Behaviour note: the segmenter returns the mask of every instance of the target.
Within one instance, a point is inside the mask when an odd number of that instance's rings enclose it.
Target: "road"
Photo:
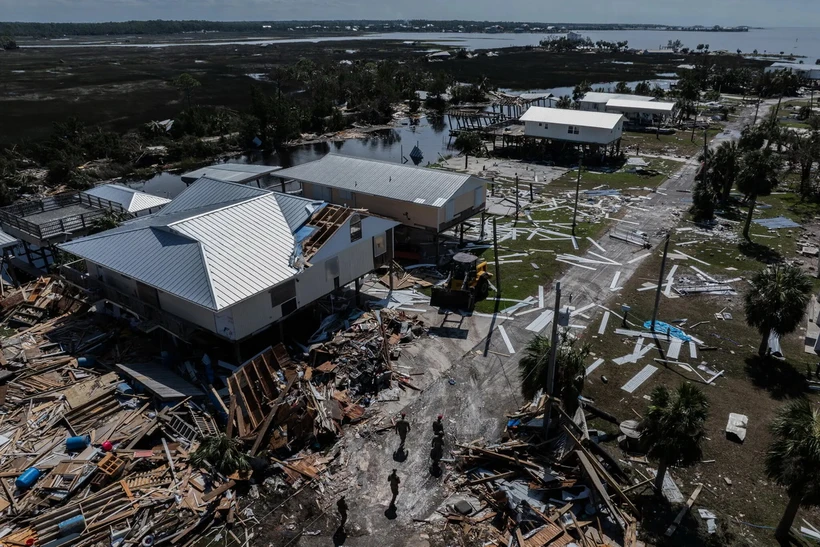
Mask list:
[[[333,473],[335,478],[328,482],[319,504],[330,508],[327,513],[304,525],[305,531],[320,531],[319,535],[303,536],[297,544],[307,546],[328,545],[337,525],[335,502],[338,495],[345,494],[351,508],[346,537],[334,539],[350,546],[380,547],[386,544],[413,547],[427,547],[432,531],[442,528],[412,521],[436,518],[435,509],[454,495],[446,486],[447,468],[442,477],[431,476],[429,455],[433,421],[439,413],[445,415],[447,456],[457,442],[469,442],[479,438],[495,441],[501,431],[503,414],[523,404],[518,389],[518,362],[521,352],[534,333],[525,329],[539,314],[535,313],[509,319],[476,315],[458,323],[451,317],[428,312],[423,317],[432,326],[430,338],[421,339],[406,347],[398,362],[404,372],[424,373],[414,380],[424,391],[404,393],[400,402],[386,403],[384,413],[395,416],[405,410],[413,428],[408,437],[406,459],[395,457],[399,439],[393,432],[373,433],[389,421],[352,428],[344,437],[342,463]],[[628,262],[648,252],[644,249],[613,239],[605,234],[597,243],[606,250],[606,257],[622,265],[596,266],[596,272],[570,265],[561,278],[562,294],[566,299],[572,293],[572,305],[577,309],[593,304],[616,310],[618,294],[609,290],[616,272],[620,272],[618,286],[627,282],[642,261]],[[624,228],[641,230],[652,236],[673,228],[689,204],[698,161],[694,158],[687,161],[656,190],[640,208],[630,208],[623,219],[637,224],[624,224]],[[738,136],[740,128],[751,121],[755,109],[747,109],[724,132],[713,139],[710,146]],[[387,476],[395,467],[402,481],[394,515],[387,511],[391,496]],[[503,328],[515,353],[511,355],[498,325]],[[776,101],[769,101],[761,105],[761,118]],[[588,324],[582,317],[573,317],[571,324]],[[545,300],[551,303],[554,296],[547,293]],[[598,260],[593,254],[587,254],[588,258]],[[590,251],[602,254],[593,246]]]

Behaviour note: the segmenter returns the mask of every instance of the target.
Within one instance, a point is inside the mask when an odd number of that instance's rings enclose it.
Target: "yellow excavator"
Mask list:
[[[454,311],[462,311],[473,312],[476,302],[486,299],[489,293],[491,274],[488,270],[487,261],[469,253],[460,252],[454,255],[449,265],[449,275],[443,284],[432,289],[431,306]]]

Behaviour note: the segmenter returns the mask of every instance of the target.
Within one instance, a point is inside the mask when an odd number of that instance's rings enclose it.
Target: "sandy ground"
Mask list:
[[[517,362],[526,343],[534,333],[525,329],[539,315],[534,313],[508,319],[478,315],[464,319],[427,312],[423,317],[431,325],[430,336],[406,348],[398,362],[404,372],[423,372],[416,382],[423,391],[405,393],[401,401],[390,403],[383,409],[394,416],[405,410],[413,428],[408,437],[406,459],[396,456],[399,440],[394,432],[370,433],[363,429],[348,433],[343,439],[344,463],[332,485],[334,490],[323,493],[321,504],[330,508],[326,513],[305,524],[304,529],[319,534],[300,537],[298,545],[311,546],[328,545],[332,541],[355,547],[389,545],[418,547],[436,544],[434,527],[413,520],[435,518],[435,511],[452,493],[443,485],[449,470],[446,464],[443,477],[431,476],[429,454],[433,421],[438,413],[444,414],[447,433],[445,459],[456,442],[468,442],[478,438],[495,440],[503,426],[503,414],[522,403],[518,390]],[[576,310],[589,305],[602,306],[620,313],[619,294],[609,289],[615,272],[620,271],[619,286],[633,275],[642,260],[630,261],[648,252],[644,249],[613,239],[605,234],[596,242],[606,250],[606,257],[622,264],[592,271],[571,266],[560,280],[565,306],[572,294],[571,304]],[[665,181],[644,205],[643,210],[630,209],[624,220],[636,223],[622,226],[647,232],[656,244],[660,241],[656,234],[673,227],[688,204],[698,161],[691,159],[684,163],[678,172]],[[347,536],[332,538],[338,522],[335,512],[335,501],[340,494],[346,494],[350,509]],[[391,496],[387,476],[395,467],[402,481],[395,514],[387,511]],[[735,130],[751,120],[754,110],[749,110],[730,128]],[[713,139],[711,147],[738,134],[732,130]],[[588,325],[582,314],[572,317],[570,324]],[[508,335],[514,355],[500,333],[499,324]],[[761,106],[761,112],[772,106],[772,101]],[[551,303],[554,297],[550,290],[545,301]],[[591,252],[602,253],[593,245]]]

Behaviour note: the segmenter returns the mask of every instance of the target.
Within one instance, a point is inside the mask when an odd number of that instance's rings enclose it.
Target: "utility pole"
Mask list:
[[[499,261],[498,255],[498,251],[497,224],[497,217],[493,216],[493,243],[495,262],[496,291],[496,297],[499,297],[501,294],[501,281]]]
[[[655,301],[650,329],[654,334],[661,293],[663,289],[663,279],[667,257],[669,243],[670,241],[671,233],[667,233],[666,238],[658,284],[656,292]]]
[[[554,315],[552,319],[552,327],[550,352],[549,359],[547,377],[546,393],[547,397],[543,422],[544,432],[544,441],[548,438],[549,427],[552,402],[558,345],[558,333],[559,313],[561,294],[561,287],[560,282],[556,282],[555,293]]]
[[[519,208],[519,179],[517,173],[515,175],[515,197],[516,221],[518,218],[520,206]]]
[[[575,236],[576,234],[576,224],[579,196],[582,166],[583,166],[584,153],[583,144],[582,146],[581,153],[581,157],[579,161],[578,173],[576,186],[575,201],[573,216],[572,229],[572,235]]]

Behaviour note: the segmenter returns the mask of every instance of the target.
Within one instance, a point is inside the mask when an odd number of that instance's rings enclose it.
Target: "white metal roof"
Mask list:
[[[0,249],[11,246],[16,245],[21,242],[20,240],[10,235],[4,231],[0,229]]]
[[[291,266],[295,242],[290,226],[278,203],[276,193],[265,191],[252,195],[247,194],[248,186],[204,180],[192,185],[177,197],[190,204],[199,203],[205,206],[184,211],[163,211],[123,225],[115,229],[72,241],[59,246],[64,250],[165,292],[215,311],[221,310],[290,278],[297,270]],[[214,203],[213,194],[218,194],[225,205]]]
[[[653,113],[666,114],[670,113],[674,110],[675,104],[670,102],[649,102],[637,100],[615,99],[610,99],[606,104],[607,109],[613,108],[614,109],[629,111],[637,111]]]
[[[108,183],[100,185],[83,192],[87,195],[107,200],[119,204],[127,211],[133,213],[149,209],[161,207],[170,202],[170,199],[152,195],[121,185]]]
[[[587,92],[580,102],[598,103],[605,104],[612,99],[621,99],[647,102],[656,100],[654,97],[629,94],[624,94],[600,92]]]
[[[281,169],[281,167],[273,166],[230,163],[211,165],[182,175],[181,177],[184,182],[189,183],[205,177],[215,180],[230,182],[234,182],[242,184],[252,181]]]
[[[338,155],[329,154],[319,160],[282,170],[275,175],[279,177],[371,195],[441,207],[464,185],[470,183],[487,184],[484,180],[465,174],[433,169]]]
[[[591,127],[612,130],[621,121],[623,116],[619,114],[594,112],[578,110],[540,107],[530,107],[525,114],[521,116],[520,120],[525,121],[538,122],[550,124],[572,125],[582,127]]]

